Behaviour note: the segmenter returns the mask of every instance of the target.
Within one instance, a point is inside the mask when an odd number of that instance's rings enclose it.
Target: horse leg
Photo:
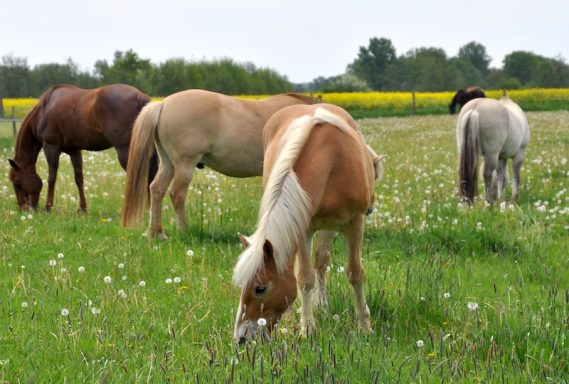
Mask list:
[[[330,253],[331,244],[337,233],[333,231],[319,231],[315,247],[315,258],[316,280],[316,291],[314,297],[313,296],[315,304],[324,308],[328,308],[328,300],[326,292],[326,278],[327,268],[329,267],[331,254]]]
[[[502,200],[507,183],[508,176],[507,173],[507,163],[508,159],[499,159],[497,171],[497,198],[498,200]]]
[[[85,198],[84,188],[83,167],[82,152],[79,150],[76,151],[69,154],[74,171],[75,182],[79,191],[80,205],[79,212],[86,212],[87,208],[86,197]]]
[[[54,196],[54,191],[57,175],[59,164],[59,157],[61,153],[58,147],[50,145],[44,145],[44,154],[46,158],[48,165],[48,190],[45,209],[49,212],[53,206]]]
[[[344,231],[346,239],[349,253],[348,262],[348,268],[347,275],[355,293],[356,305],[356,318],[359,328],[365,332],[371,332],[370,316],[370,312],[366,302],[364,291],[365,273],[361,260],[362,248],[364,232],[364,215],[357,215],[349,224]]]
[[[199,160],[194,161],[178,165],[175,170],[170,193],[170,197],[175,210],[177,227],[180,233],[184,233],[187,228],[187,217],[185,209],[185,202],[187,191],[193,175],[193,172]]]
[[[497,197],[498,172],[497,170],[499,161],[497,157],[485,156],[484,162],[483,175],[484,173],[485,195],[486,199],[489,203],[493,203]]]
[[[301,295],[301,336],[308,336],[315,328],[315,322],[312,301],[312,296],[314,292],[315,282],[315,271],[310,261],[311,236],[307,236],[299,242],[300,243],[297,255],[298,268],[297,273],[297,279],[298,289]]]
[[[512,193],[511,200],[514,201],[516,200],[519,192],[519,188],[521,180],[521,167],[523,162],[525,158],[525,149],[521,149],[513,156],[513,162],[512,169],[513,167],[512,189]]]
[[[126,171],[127,169],[128,157],[128,153],[129,147],[127,146],[125,147],[116,147],[115,149],[117,153],[117,157],[122,168]]]
[[[168,186],[172,179],[174,173],[172,164],[165,155],[160,158],[163,159],[160,164],[157,174],[150,186],[150,212],[149,225],[147,230],[145,236],[150,238],[155,237],[162,239],[166,239],[167,237],[164,232],[162,224],[162,202]]]

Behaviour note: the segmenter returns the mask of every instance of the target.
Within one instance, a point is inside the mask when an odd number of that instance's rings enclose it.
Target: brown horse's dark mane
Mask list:
[[[315,97],[311,95],[307,95],[299,93],[293,92],[289,92],[284,95],[295,98],[304,102],[308,104],[313,104],[322,103],[323,101],[322,97],[319,96]]]

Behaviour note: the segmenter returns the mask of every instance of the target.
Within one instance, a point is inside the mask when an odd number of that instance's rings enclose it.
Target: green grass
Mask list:
[[[293,310],[283,320],[274,339],[235,346],[231,338],[239,291],[231,282],[232,268],[241,250],[236,233],[250,234],[254,229],[261,193],[260,179],[231,179],[207,170],[199,171],[188,193],[187,210],[191,224],[188,234],[177,234],[169,201],[164,213],[168,241],[149,241],[141,236],[142,230],[125,230],[118,224],[125,176],[112,151],[84,154],[89,213],[77,214],[77,195],[69,160],[62,156],[53,212],[19,212],[6,175],[0,182],[0,383],[38,382],[97,383],[233,382],[470,383],[568,382],[569,378],[569,213],[568,202],[569,112],[537,112],[528,114],[533,133],[522,172],[523,186],[518,204],[488,207],[480,200],[470,207],[460,205],[456,196],[456,167],[455,118],[447,116],[365,119],[358,122],[369,143],[380,153],[387,154],[385,179],[376,189],[376,210],[367,220],[363,262],[367,272],[366,293],[372,315],[373,335],[356,332],[351,286],[338,268],[346,263],[343,241],[335,240],[329,278],[330,310],[317,312],[318,331],[307,339],[299,338],[299,315]],[[0,140],[0,154],[3,159],[13,156],[12,141],[9,135]],[[46,180],[46,164],[40,155],[39,174]],[[2,162],[5,176],[10,165]]]

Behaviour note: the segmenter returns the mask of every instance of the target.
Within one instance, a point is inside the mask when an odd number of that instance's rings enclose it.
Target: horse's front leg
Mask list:
[[[311,240],[311,236],[309,234],[300,242],[297,255],[298,261],[297,282],[299,291],[301,295],[301,336],[308,336],[315,328],[315,322],[313,310],[312,297],[315,286],[315,271],[310,260]]]
[[[318,231],[318,235],[315,246],[315,253],[316,285],[316,291],[314,297],[314,302],[321,307],[326,308],[328,307],[328,300],[326,292],[326,276],[327,270],[330,264],[331,250],[331,244],[337,233],[333,231],[323,231]]]
[[[372,332],[370,321],[370,312],[366,301],[364,292],[365,272],[361,260],[364,231],[364,214],[356,216],[345,229],[345,235],[349,251],[347,272],[349,280],[354,290],[356,302],[356,318],[359,328],[365,332]]]
[[[61,152],[59,148],[49,145],[44,145],[44,153],[48,166],[48,190],[45,209],[49,212],[53,206],[54,199],[54,195],[55,183],[57,178],[57,174],[59,165],[59,159]]]
[[[79,193],[80,202],[79,209],[80,212],[87,212],[87,205],[84,190],[83,166],[82,151],[78,150],[69,154],[74,171],[75,182],[77,186]]]

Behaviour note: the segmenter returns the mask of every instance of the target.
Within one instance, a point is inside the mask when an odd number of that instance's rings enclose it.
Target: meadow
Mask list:
[[[206,169],[198,170],[188,193],[187,210],[191,224],[188,233],[177,234],[171,203],[164,204],[166,241],[143,239],[142,230],[125,230],[119,225],[125,176],[113,151],[83,153],[89,213],[77,214],[77,193],[68,156],[62,156],[53,212],[19,212],[8,177],[9,164],[3,161],[0,190],[0,383],[234,383],[287,382],[356,383],[565,383],[569,381],[569,111],[528,113],[532,135],[522,171],[522,187],[518,203],[502,202],[488,207],[481,198],[469,207],[457,199],[455,117],[445,115],[362,119],[357,122],[370,145],[386,156],[384,181],[376,187],[376,210],[367,219],[363,261],[367,274],[366,293],[372,316],[373,334],[362,334],[355,328],[353,295],[344,269],[346,261],[342,239],[335,240],[328,276],[329,310],[317,312],[317,332],[305,339],[299,337],[299,316],[294,309],[283,318],[271,341],[257,340],[238,346],[231,339],[240,290],[231,283],[232,269],[241,250],[237,234],[253,233],[262,190],[260,178],[233,179]],[[14,155],[10,127],[0,125],[0,155],[5,159]],[[44,181],[48,172],[42,155],[37,169]],[[41,202],[45,204],[45,184]]]

